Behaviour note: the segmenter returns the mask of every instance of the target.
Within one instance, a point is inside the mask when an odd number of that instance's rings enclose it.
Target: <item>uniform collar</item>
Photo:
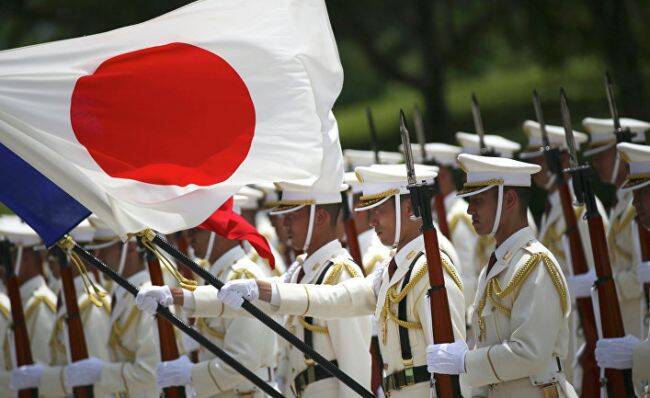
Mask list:
[[[238,245],[232,248],[225,253],[217,259],[210,269],[211,274],[217,276],[222,273],[226,270],[236,262],[242,258],[246,256],[246,254],[242,247]]]
[[[362,257],[366,253],[369,248],[377,244],[379,240],[377,235],[373,227],[363,232],[358,235],[358,239],[360,250]]]
[[[457,200],[462,200],[456,196],[459,193],[455,190],[445,196],[444,200],[444,204],[446,209],[450,209],[454,205]]]
[[[495,250],[495,255],[498,262],[509,262],[516,251],[535,238],[532,228],[528,227],[524,227],[511,235]]]
[[[302,268],[305,274],[303,280],[310,283],[314,277],[319,274],[320,270],[327,262],[329,260],[343,250],[342,246],[339,240],[335,239],[326,244],[317,250],[310,256],[306,257],[302,264]]]
[[[31,297],[34,292],[40,289],[47,284],[43,276],[38,275],[33,277],[21,285],[19,289],[22,298],[24,303],[29,297]]]
[[[408,243],[401,249],[397,251],[394,257],[398,269],[407,268],[409,267],[411,261],[417,253],[424,250],[424,243],[423,236],[419,235]]]

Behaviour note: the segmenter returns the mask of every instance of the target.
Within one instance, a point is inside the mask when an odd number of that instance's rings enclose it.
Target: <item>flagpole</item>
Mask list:
[[[157,309],[157,313],[190,337],[203,346],[229,366],[242,375],[266,393],[275,398],[281,398],[284,396],[268,384],[254,373],[198,332],[187,325],[170,312],[168,308],[158,305]],[[100,260],[81,247],[75,242],[70,249],[96,268],[109,277],[133,296],[137,296],[138,290],[134,285],[119,275]]]
[[[245,300],[241,307],[251,315],[259,320],[284,339],[324,368],[329,374],[338,379],[362,397],[372,398],[374,395],[324,357],[270,317],[249,301]],[[188,267],[196,274],[205,280],[204,281],[220,290],[224,284],[209,272],[201,267],[160,236],[152,231],[151,241],[184,265]]]

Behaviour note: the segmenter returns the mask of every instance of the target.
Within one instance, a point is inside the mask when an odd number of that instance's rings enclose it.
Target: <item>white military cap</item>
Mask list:
[[[498,135],[486,134],[484,137],[484,141],[487,148],[495,151],[500,157],[509,158],[513,158],[515,153],[521,149],[521,145],[516,142],[507,139]],[[462,153],[476,154],[480,154],[480,143],[479,136],[476,134],[461,132],[457,132],[455,135],[456,140],[462,148]]]
[[[268,209],[277,206],[278,202],[280,198],[280,191],[276,184],[268,182],[270,183],[263,183],[255,184],[253,187],[261,191],[264,195],[262,199],[262,207]]]
[[[522,159],[528,159],[544,155],[543,148],[543,141],[540,126],[538,122],[530,120],[526,120],[523,125],[523,129],[528,138],[528,147],[525,151],[520,153],[519,156]],[[561,150],[567,150],[566,136],[563,126],[546,125],[546,129],[550,145]],[[576,143],[578,147],[588,141],[588,136],[584,133],[574,130],[573,133]]]
[[[98,241],[110,241],[114,240],[119,237],[114,231],[110,229],[106,223],[102,221],[99,217],[92,213],[87,219],[94,229],[93,240]]]
[[[614,132],[614,124],[613,119],[603,119],[588,117],[581,121],[586,131],[590,136],[590,141],[588,145],[588,149],[583,152],[584,156],[591,156],[610,148],[616,144],[616,136]],[[650,127],[650,123],[644,121],[628,118],[620,118],[620,123],[622,128],[629,128],[633,134],[632,142],[645,143],[645,133]]]
[[[425,143],[425,150],[426,162],[434,162],[439,165],[453,167],[457,167],[457,157],[462,151],[461,147],[442,143]],[[413,143],[411,145],[414,161],[419,163],[423,162],[421,145]],[[399,148],[403,153],[403,145],[400,144]]]
[[[458,194],[459,197],[465,197],[480,193],[494,186],[504,186],[527,187],[531,187],[531,175],[541,171],[541,166],[506,158],[482,156],[467,154],[460,154],[458,160],[462,169],[466,172],[467,178],[462,190]]]
[[[362,191],[361,182],[358,180],[357,175],[355,172],[348,172],[344,173],[344,184],[346,184],[352,192],[354,194],[361,193]]]
[[[242,210],[254,210],[258,208],[260,200],[265,196],[264,192],[260,190],[246,186],[244,186],[238,191],[234,197],[234,205]]]
[[[355,209],[357,211],[362,211],[370,209],[379,205],[395,195],[408,194],[407,170],[405,165],[382,165],[356,167],[355,172],[359,181],[361,182],[363,194],[360,199],[361,201],[360,206]],[[414,165],[416,176],[418,182],[423,181],[433,182],[438,173],[438,166],[433,166],[417,164]]]
[[[341,203],[342,201],[341,193],[349,188],[346,184],[341,184],[338,190],[330,191],[315,190],[312,186],[285,182],[277,184],[281,191],[282,195],[277,207],[271,210],[270,215],[280,215],[296,211],[306,206],[313,205]]]
[[[26,223],[17,216],[15,215],[4,215],[0,217],[0,236],[7,238],[9,241],[17,246],[29,247],[39,245],[41,240],[37,233]]]
[[[85,219],[70,231],[69,234],[74,241],[82,243],[87,243],[92,242],[95,234],[95,229],[91,224],[88,219]]]
[[[627,162],[629,166],[629,173],[625,182],[622,188],[625,191],[630,191],[642,188],[650,184],[650,146],[630,143],[620,143],[616,145],[621,157],[621,158]]]
[[[343,152],[344,161],[348,169],[354,169],[360,166],[369,166],[375,163],[375,156],[373,151],[363,150],[345,149]],[[397,152],[379,151],[379,159],[381,164],[395,164],[403,162],[403,157],[401,153]]]

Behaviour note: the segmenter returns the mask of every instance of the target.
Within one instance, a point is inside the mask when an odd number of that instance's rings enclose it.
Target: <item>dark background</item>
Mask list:
[[[610,70],[616,84],[619,112],[622,116],[649,119],[650,113],[646,104],[650,82],[650,24],[650,2],[635,0],[618,1],[608,0],[545,1],[471,0],[331,0],[327,2],[345,73],[345,85],[335,109],[344,147],[367,148],[370,144],[365,112],[366,106],[372,106],[382,149],[394,150],[399,141],[397,122],[400,107],[410,112],[416,104],[424,111],[428,141],[452,142],[455,131],[473,131],[470,107],[470,94],[474,91],[480,100],[486,132],[504,135],[521,143],[525,141],[521,127],[525,119],[535,117],[529,96],[535,87],[542,97],[547,124],[559,124],[558,88],[564,86],[569,97],[574,127],[581,131],[580,121],[586,116],[609,117],[603,82],[604,70]],[[174,9],[189,2],[169,0],[0,0],[0,49],[96,33],[143,21]],[[600,189],[605,203],[611,202],[611,190]],[[542,201],[537,200],[534,207],[539,211]]]

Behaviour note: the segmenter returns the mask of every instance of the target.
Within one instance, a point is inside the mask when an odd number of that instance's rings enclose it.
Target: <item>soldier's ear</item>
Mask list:
[[[317,205],[316,210],[314,216],[314,226],[319,227],[323,226],[330,222],[330,214],[323,208]]]
[[[514,189],[505,189],[503,195],[503,210],[510,210],[517,209],[518,207],[518,196]]]

